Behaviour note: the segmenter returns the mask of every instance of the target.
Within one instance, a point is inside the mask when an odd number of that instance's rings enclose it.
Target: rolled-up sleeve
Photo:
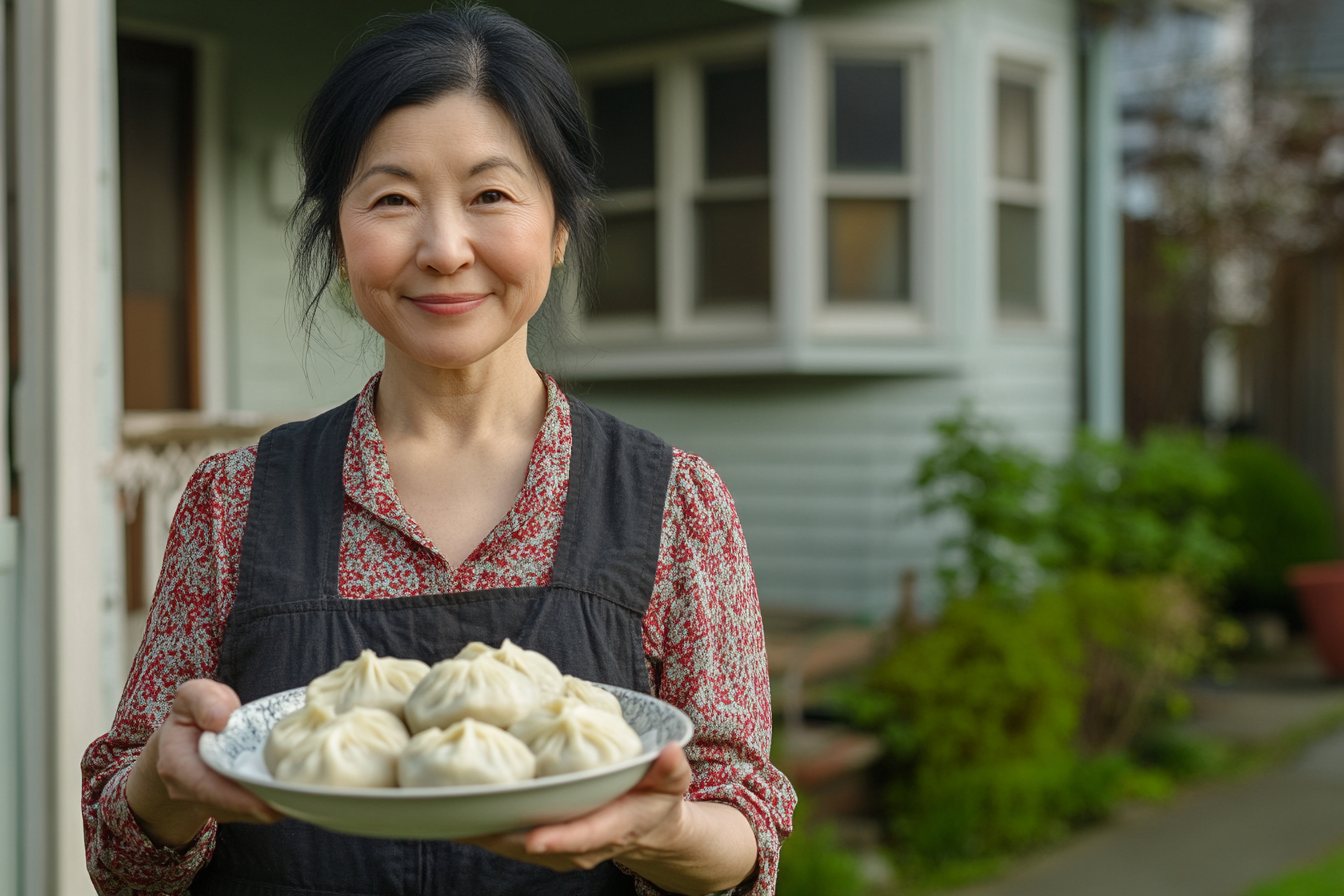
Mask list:
[[[658,696],[687,712],[697,731],[686,752],[694,773],[688,799],[723,802],[739,809],[752,827],[759,845],[755,884],[742,890],[752,896],[766,896],[774,892],[781,840],[790,834],[796,797],[787,778],[769,762],[772,725],[768,671],[756,588],[744,537],[731,496],[717,473],[699,457],[677,451],[665,508],[658,574],[644,629],[645,651],[650,660]],[[658,892],[640,880],[642,893]]]

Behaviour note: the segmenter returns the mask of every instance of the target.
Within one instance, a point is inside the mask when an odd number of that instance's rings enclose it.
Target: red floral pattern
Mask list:
[[[780,841],[790,830],[795,797],[788,781],[769,761],[771,726],[768,675],[754,579],[732,499],[716,472],[697,456],[675,450],[666,503],[655,588],[643,625],[643,641],[659,696],[683,709],[695,721],[696,736],[686,750],[694,771],[689,799],[723,801],[741,810],[757,835],[759,872],[751,896],[773,893]],[[150,735],[166,717],[177,686],[190,679],[215,677],[222,635],[235,597],[240,547],[255,466],[256,448],[243,448],[206,459],[189,482],[175,516],[143,644],[135,660],[110,732],[90,745],[83,759],[86,854],[93,883],[102,894],[182,894],[213,853],[214,822],[182,853],[156,847],[141,833],[124,796],[128,772]],[[548,378],[549,407],[534,447],[526,480],[513,509],[456,570],[436,550],[397,498],[373,413],[377,376],[361,392],[345,455],[345,498],[339,577],[342,598],[371,599],[505,587],[540,586],[549,582],[566,497],[571,444],[568,402]],[[640,893],[659,892],[644,880],[636,880]]]

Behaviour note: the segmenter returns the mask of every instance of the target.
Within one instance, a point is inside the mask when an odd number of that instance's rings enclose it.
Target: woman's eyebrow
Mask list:
[[[486,159],[478,163],[470,169],[469,176],[473,177],[493,168],[498,167],[506,167],[511,168],[521,175],[527,175],[524,171],[511,160],[503,156],[495,156]]]
[[[408,170],[394,165],[378,165],[370,168],[360,175],[351,186],[352,188],[359,185],[372,176],[379,174],[386,174],[403,179],[414,181],[416,180],[415,176]]]

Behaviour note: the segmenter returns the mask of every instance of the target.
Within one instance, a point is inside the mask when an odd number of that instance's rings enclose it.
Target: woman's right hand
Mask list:
[[[203,731],[221,732],[233,710],[240,706],[239,698],[229,686],[203,678],[186,682],[178,688],[168,718],[151,736],[131,770],[126,790],[129,807],[146,836],[157,845],[181,849],[192,842],[211,817],[223,822],[273,823],[283,817],[251,793],[206,766],[199,756],[197,744]]]

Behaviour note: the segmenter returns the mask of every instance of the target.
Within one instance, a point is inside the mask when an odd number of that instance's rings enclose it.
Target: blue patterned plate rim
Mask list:
[[[651,704],[674,720],[674,727],[679,729],[678,736],[653,749],[627,760],[593,769],[535,778],[505,784],[463,785],[435,787],[351,788],[278,781],[272,777],[253,774],[227,766],[216,754],[220,748],[218,742],[229,737],[229,730],[202,733],[198,749],[203,761],[215,771],[234,781],[289,792],[360,798],[407,799],[478,796],[539,790],[606,776],[652,761],[669,742],[684,748],[693,736],[694,726],[689,717],[680,709],[658,698],[640,692],[598,682],[589,683],[637,703]],[[304,692],[306,688],[301,687],[269,695],[245,705],[235,712],[263,701],[273,701],[285,696]]]

